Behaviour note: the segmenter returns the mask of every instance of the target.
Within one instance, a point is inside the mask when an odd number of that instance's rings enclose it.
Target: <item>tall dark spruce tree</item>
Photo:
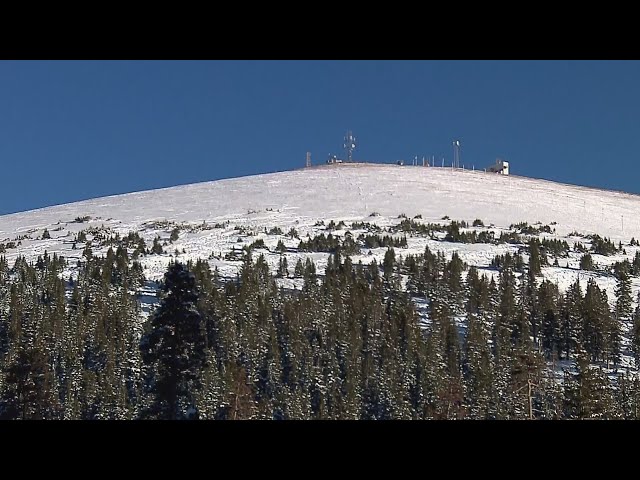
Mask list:
[[[142,336],[140,346],[143,363],[148,369],[152,389],[152,398],[148,407],[142,411],[142,418],[173,419],[197,419],[199,415],[196,400],[197,393],[201,386],[201,374],[206,366],[206,335],[201,315],[196,307],[198,299],[195,277],[182,263],[172,263],[166,274],[163,288],[164,296],[160,306],[148,323],[146,333]]]
[[[632,350],[634,354],[636,365],[640,365],[640,291],[637,298],[637,306],[634,312],[633,318],[633,322],[631,332],[631,342]]]
[[[625,266],[621,266],[616,273],[617,281],[615,292],[616,297],[615,314],[616,319],[622,322],[627,322],[633,313],[631,279],[629,273],[629,268]]]

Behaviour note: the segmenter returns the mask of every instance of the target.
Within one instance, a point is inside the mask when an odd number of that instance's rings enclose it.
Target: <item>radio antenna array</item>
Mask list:
[[[353,151],[355,150],[356,146],[356,139],[353,135],[351,131],[349,130],[344,138],[344,143],[343,147],[346,152],[346,162],[352,162]]]

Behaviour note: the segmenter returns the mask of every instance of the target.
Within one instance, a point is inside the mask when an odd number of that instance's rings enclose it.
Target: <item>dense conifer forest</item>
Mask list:
[[[338,242],[328,235],[302,242],[301,250],[329,252],[328,266],[321,277],[310,258],[294,267],[281,260],[278,270],[271,272],[258,246],[242,251],[242,265],[236,278],[223,278],[204,261],[171,263],[159,287],[160,304],[146,317],[135,292],[146,281],[135,249],[130,256],[125,244],[109,249],[105,256],[95,256],[87,246],[75,277],[63,278],[64,258],[46,253],[30,264],[21,256],[11,265],[0,255],[0,419],[531,419],[637,419],[640,394],[638,377],[620,366],[623,324],[633,331],[630,348],[640,357],[640,310],[633,311],[630,279],[637,266],[626,261],[615,265],[616,298],[608,298],[593,280],[574,282],[566,292],[539,276],[549,248],[564,252],[564,244],[542,246],[534,239],[527,244],[528,262],[508,253],[495,258],[490,268],[498,275],[464,264],[455,252],[450,259],[426,247],[421,255],[400,255],[403,239],[391,242],[371,234],[359,240],[387,248],[383,263],[354,264],[349,255],[356,250],[354,241]],[[303,277],[302,289],[277,288],[275,279],[292,275]],[[462,238],[456,224],[447,231],[451,241],[484,242],[488,239]],[[599,249],[610,250],[617,247],[598,237]]]

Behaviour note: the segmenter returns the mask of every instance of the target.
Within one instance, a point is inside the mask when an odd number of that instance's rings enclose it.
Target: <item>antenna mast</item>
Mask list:
[[[311,152],[307,152],[306,155],[306,167],[311,167]]]
[[[347,158],[346,157],[347,162],[352,162],[352,154],[356,147],[356,140],[351,131],[349,130],[344,138],[344,143],[343,148],[346,150]]]
[[[454,154],[453,165],[452,163],[453,168],[459,168],[460,164],[460,144],[459,140],[454,140],[453,142]]]

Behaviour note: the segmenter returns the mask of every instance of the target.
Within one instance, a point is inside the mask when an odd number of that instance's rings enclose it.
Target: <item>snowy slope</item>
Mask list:
[[[424,219],[440,219],[444,214],[454,219],[482,219],[487,223],[503,226],[522,221],[550,223],[556,221],[558,233],[568,233],[574,230],[608,236],[617,241],[640,236],[640,196],[520,177],[459,170],[388,165],[343,164],[285,172],[244,177],[106,197],[15,214],[0,216],[0,240],[33,229],[39,229],[86,215],[114,223],[111,219],[132,227],[153,219],[193,222],[231,220],[284,224],[319,218],[364,218],[374,211],[386,216],[422,214]]]
[[[477,218],[498,229],[507,229],[510,224],[521,222],[554,224],[555,236],[572,242],[580,239],[566,237],[571,232],[596,233],[627,245],[631,237],[640,238],[640,196],[562,184],[542,180],[444,168],[365,164],[342,164],[208,182],[100,198],[0,217],[0,242],[21,241],[17,248],[7,249],[5,255],[10,262],[19,254],[34,259],[46,251],[59,253],[71,260],[80,259],[82,248],[72,249],[73,238],[79,230],[105,227],[111,233],[140,232],[149,246],[156,235],[167,240],[172,226],[193,227],[207,223],[208,229],[183,229],[178,241],[166,248],[167,254],[145,256],[142,260],[147,278],[154,280],[161,278],[175,249],[179,250],[181,259],[209,258],[212,266],[217,266],[223,275],[234,275],[238,262],[224,260],[224,253],[260,238],[273,250],[278,240],[282,239],[288,247],[296,247],[299,240],[264,234],[264,230],[278,225],[285,233],[294,226],[302,237],[325,231],[313,225],[319,220],[370,221],[382,227],[397,224],[399,214],[422,215],[422,222],[440,222],[445,214],[454,220],[465,220],[470,223]],[[515,249],[507,245],[463,244],[438,242],[424,238],[409,238],[409,248],[401,253],[422,253],[425,246],[450,254],[457,250],[465,262],[486,267],[494,256]],[[577,253],[556,267],[547,267],[543,273],[564,288],[580,273],[577,269],[579,258]],[[384,255],[384,248],[359,257],[365,264]],[[598,278],[612,299],[615,281],[611,278]],[[310,254],[322,272],[327,254]],[[622,256],[594,258],[600,264],[614,263]],[[301,253],[287,254],[292,269]],[[274,253],[267,258],[272,267],[277,265],[279,255]],[[52,239],[40,240],[44,228],[48,229]],[[91,217],[87,223],[74,223],[76,217]],[[626,247],[627,258],[631,258],[637,247]],[[215,224],[224,224],[226,228],[211,228]],[[291,287],[296,281],[282,280]]]

